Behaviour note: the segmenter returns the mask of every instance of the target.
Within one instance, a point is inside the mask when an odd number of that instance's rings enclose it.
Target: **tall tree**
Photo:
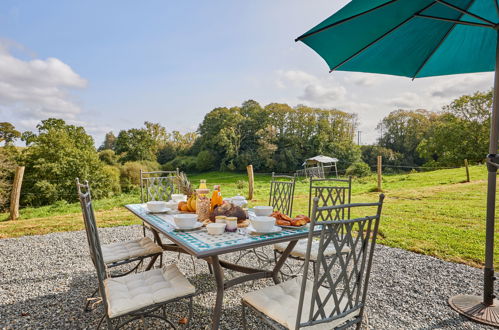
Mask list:
[[[99,160],[92,137],[86,133],[83,127],[68,125],[61,119],[48,118],[37,125],[37,132],[23,135],[29,140],[26,141],[29,147],[24,149],[20,160],[26,167],[22,193],[22,199],[24,204],[38,205],[51,204],[58,200],[75,201],[76,197],[74,182],[75,178],[91,181],[92,187],[92,194],[97,198],[105,196],[117,191],[113,191],[117,184],[105,169],[104,164]]]
[[[112,131],[107,133],[106,132],[105,138],[102,144],[99,148],[98,150],[101,151],[106,150],[110,150],[108,149],[114,150],[116,141],[116,137]]]
[[[115,151],[120,157],[122,162],[133,161],[156,160],[155,149],[155,141],[146,129],[138,129],[132,128],[132,129],[120,131],[116,140]]]
[[[15,129],[15,126],[8,122],[0,122],[0,143],[3,141],[5,146],[13,144],[13,142],[17,139],[21,137],[21,133]]]
[[[379,130],[383,129],[383,134],[377,143],[381,146],[402,154],[406,157],[406,165],[421,165],[425,162],[419,155],[417,148],[419,144],[425,137],[431,125],[432,121],[437,118],[437,114],[422,109],[416,110],[403,110],[399,109],[390,113],[388,116],[384,117],[377,127]]]
[[[443,112],[433,123],[430,128],[426,138],[422,140],[418,147],[418,151],[425,160],[440,166],[461,165],[464,159],[468,159],[471,162],[481,162],[487,153],[488,149],[489,130],[493,96],[492,90],[487,92],[477,92],[472,95],[465,95],[460,97],[447,106],[444,107]]]

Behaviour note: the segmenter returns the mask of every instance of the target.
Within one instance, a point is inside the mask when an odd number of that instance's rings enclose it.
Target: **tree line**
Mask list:
[[[320,109],[300,105],[293,107],[286,104],[274,103],[263,106],[251,99],[240,106],[216,108],[207,113],[196,132],[169,131],[159,123],[145,122],[143,127],[107,133],[101,146],[96,148],[92,137],[86,133],[83,127],[68,124],[62,119],[49,118],[40,122],[34,131],[18,132],[11,123],[0,123],[0,142],[5,144],[0,150],[0,207],[8,205],[9,182],[16,164],[26,166],[22,195],[22,205],[45,205],[60,201],[75,201],[74,178],[91,179],[95,198],[110,196],[134,189],[139,183],[139,170],[173,170],[177,168],[187,172],[219,171],[243,171],[248,164],[253,164],[255,171],[289,173],[301,167],[304,159],[320,154],[338,157],[340,172],[359,176],[367,175],[375,165],[377,156],[382,154],[384,163],[392,168],[458,166],[465,157],[472,163],[481,162],[487,152],[488,129],[492,104],[492,90],[459,97],[439,112],[423,110],[395,110],[381,120],[377,128],[381,134],[376,144],[358,147],[353,141],[358,124],[358,116],[335,109]],[[27,147],[14,147],[16,139],[24,141]]]

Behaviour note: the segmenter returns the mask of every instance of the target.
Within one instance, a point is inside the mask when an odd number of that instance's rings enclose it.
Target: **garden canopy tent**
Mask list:
[[[414,78],[454,74],[493,71],[499,67],[498,35],[499,25],[499,0],[353,0],[337,12],[296,39],[305,43],[320,55],[326,62],[331,70],[351,71],[388,74]],[[483,297],[462,295],[453,297],[448,301],[455,310],[471,318],[487,324],[499,326],[499,301],[495,300],[493,287],[495,278],[493,266],[496,187],[497,171],[499,160],[497,154],[498,144],[499,117],[496,112],[499,92],[499,72],[495,71],[494,97],[489,144],[489,155],[487,155],[488,179],[484,281],[484,290]]]

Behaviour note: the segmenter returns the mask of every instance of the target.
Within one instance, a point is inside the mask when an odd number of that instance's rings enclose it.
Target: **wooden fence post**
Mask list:
[[[464,159],[464,163],[466,171],[466,175],[467,179],[466,182],[470,182],[470,178],[468,164],[468,160],[466,159]]]
[[[19,218],[19,203],[22,183],[25,167],[21,166],[16,168],[16,170],[14,178],[10,201],[10,218],[11,220],[15,220]]]
[[[382,191],[382,156],[378,155],[380,156],[377,156],[377,191],[380,192]]]
[[[252,200],[253,199],[254,187],[254,178],[253,167],[252,165],[248,165],[247,167],[248,179],[249,183],[249,187],[248,200]]]

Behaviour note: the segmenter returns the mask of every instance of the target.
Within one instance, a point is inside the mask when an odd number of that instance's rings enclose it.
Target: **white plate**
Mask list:
[[[203,225],[204,224],[198,221],[199,222],[196,222],[195,226],[191,228],[179,228],[174,224],[176,223],[172,223],[175,231],[191,231],[196,230],[202,227]]]
[[[172,211],[170,208],[166,207],[160,211],[156,211],[156,212],[151,211],[146,207],[148,213],[154,214],[158,214],[165,213]]]
[[[256,229],[250,224],[247,228],[248,233],[254,235],[259,235],[268,234],[277,233],[282,231],[282,228],[278,226],[274,225],[273,229],[269,232],[260,232],[256,231]]]

